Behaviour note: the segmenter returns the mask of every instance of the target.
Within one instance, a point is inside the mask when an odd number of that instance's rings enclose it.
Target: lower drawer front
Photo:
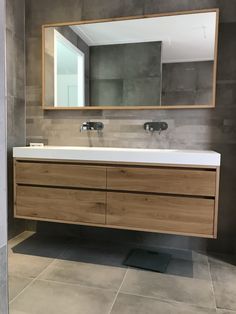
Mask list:
[[[104,192],[68,189],[48,188],[41,187],[21,186],[17,185],[16,188],[16,216],[21,217],[19,216],[46,219],[65,222],[72,222],[76,223],[83,222],[105,224],[105,211],[106,193]]]
[[[107,225],[122,226],[122,227],[171,233],[213,236],[214,214],[214,200],[212,199],[164,196],[156,195],[150,195],[131,193],[123,193],[109,192],[107,198]]]

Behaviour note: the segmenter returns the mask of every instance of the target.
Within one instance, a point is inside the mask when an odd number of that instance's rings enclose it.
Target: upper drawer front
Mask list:
[[[163,168],[150,168],[110,167],[107,171],[107,189],[129,191],[163,193],[203,196],[215,196],[216,190],[216,171],[210,171],[199,169]]]
[[[18,185],[16,188],[16,217],[26,217],[33,218],[77,223],[82,222],[105,224],[106,192],[100,191],[92,191],[75,189],[53,188],[49,187],[25,186]]]
[[[213,236],[214,217],[214,207],[215,203],[213,199],[197,198],[182,196],[176,196],[150,195],[131,193],[108,192],[107,199],[107,217],[106,224],[111,225],[137,229],[180,234],[203,235],[211,237]]]
[[[16,162],[16,170],[15,174],[16,178],[16,183],[37,185],[54,186],[74,187],[91,188],[98,188],[102,189],[106,188],[106,171],[105,167],[80,165],[79,164],[61,163],[51,163],[29,162]]]

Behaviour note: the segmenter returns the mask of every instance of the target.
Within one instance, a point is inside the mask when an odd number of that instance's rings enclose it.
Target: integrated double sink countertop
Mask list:
[[[153,149],[131,148],[120,148],[98,147],[93,147],[49,146],[44,146],[42,147],[17,147],[13,148],[13,157],[19,158],[40,159],[67,160],[105,162],[117,162],[140,163],[163,164],[189,165],[198,166],[220,166],[221,155],[215,151],[203,150],[186,150],[164,149]]]

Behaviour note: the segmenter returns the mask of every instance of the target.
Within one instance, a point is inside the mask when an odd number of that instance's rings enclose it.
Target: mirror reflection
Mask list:
[[[56,26],[45,26],[43,39],[44,55],[44,83],[44,106],[52,108],[117,107],[139,106],[144,107],[206,106],[214,106],[214,90],[216,45],[217,11],[192,13],[135,19],[93,23]]]

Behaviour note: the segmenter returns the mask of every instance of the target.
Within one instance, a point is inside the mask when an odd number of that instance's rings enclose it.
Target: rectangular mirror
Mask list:
[[[188,108],[209,108],[215,106],[216,75],[218,30],[218,9],[173,13],[121,19],[112,19],[97,21],[88,21],[50,25],[43,25],[43,109],[165,109]]]

